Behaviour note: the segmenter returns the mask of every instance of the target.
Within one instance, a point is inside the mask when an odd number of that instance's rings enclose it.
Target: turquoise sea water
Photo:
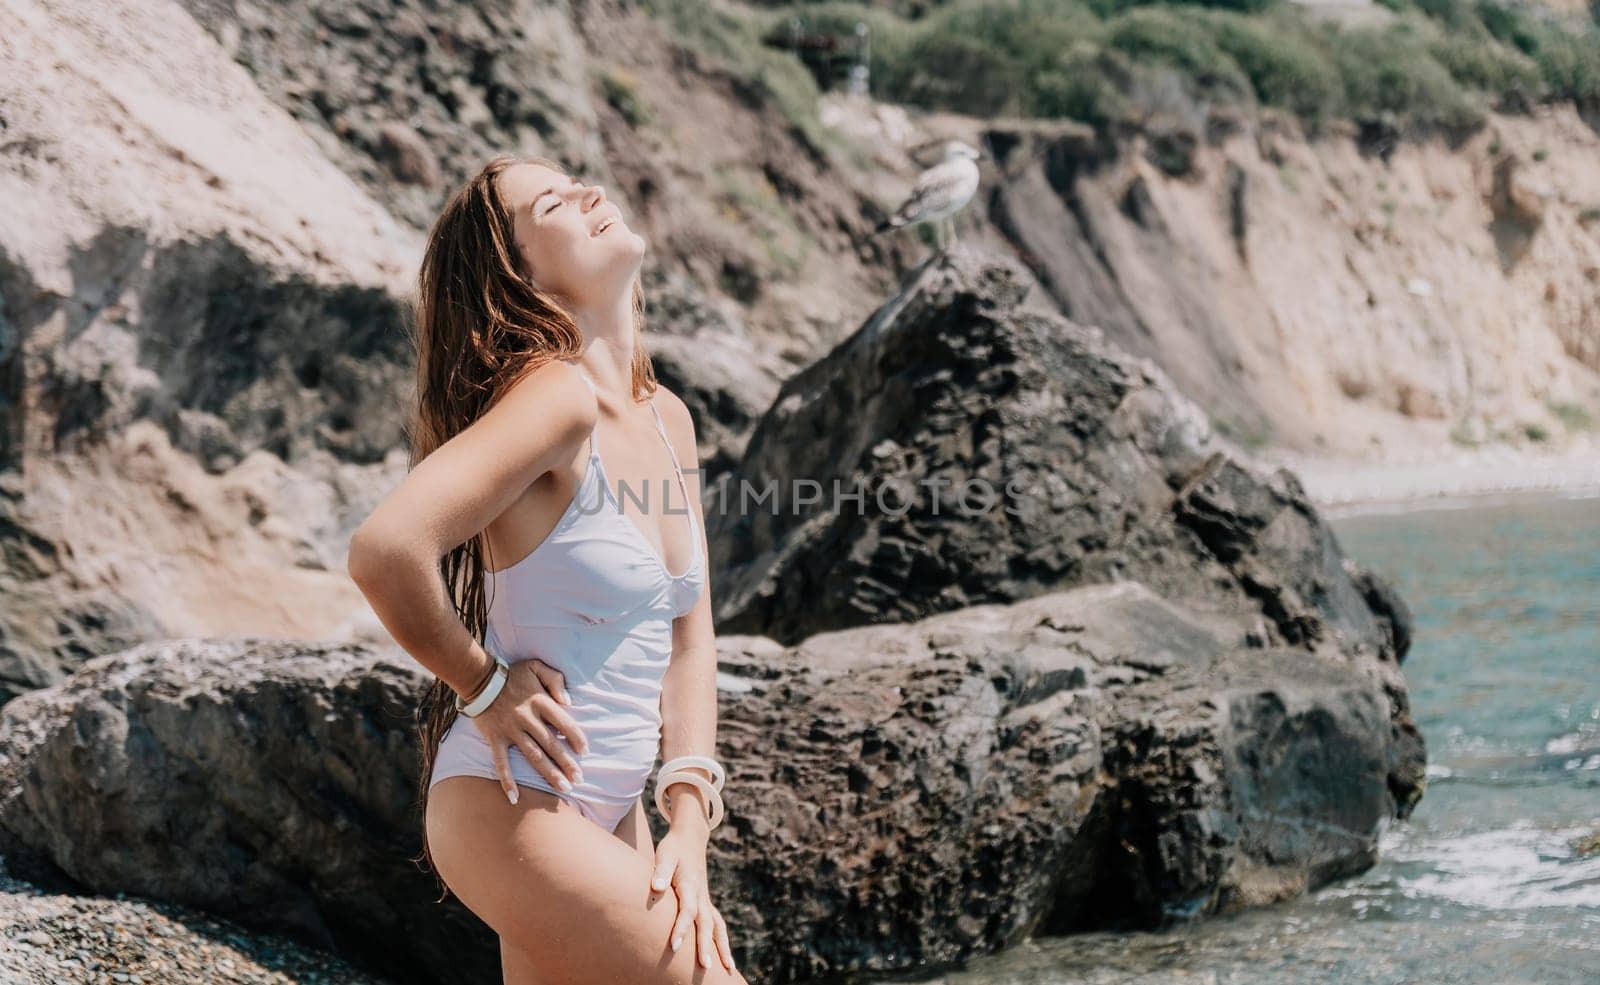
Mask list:
[[[936,976],[884,979],[972,985],[1042,985],[1046,983],[1215,983],[1219,985],[1365,985],[1466,983],[1495,985],[1600,985],[1600,850],[1580,852],[1579,841],[1600,835],[1600,498],[1542,495],[1334,518],[1331,522],[1346,553],[1390,577],[1414,611],[1414,643],[1405,664],[1415,715],[1429,746],[1429,783],[1412,817],[1383,832],[1381,862],[1371,870],[1293,902],[1160,933],[1083,935],[1030,941],[1021,947]]]

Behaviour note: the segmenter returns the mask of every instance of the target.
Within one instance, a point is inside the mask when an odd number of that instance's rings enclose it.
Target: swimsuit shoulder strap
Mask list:
[[[673,445],[666,431],[663,420],[652,397],[650,404],[659,431],[667,447],[676,471],[682,476],[682,470]]]
[[[598,396],[598,392],[588,373],[579,368],[574,364],[568,363],[576,369],[582,379],[595,395]]]
[[[578,373],[590,390],[598,399],[598,391],[589,374],[575,364],[568,362]],[[598,457],[596,443],[598,427],[598,415],[596,422],[592,428],[589,437],[590,451],[590,458]]]
[[[687,509],[689,494],[686,481],[674,447],[666,431],[664,422],[652,396],[650,404],[658,429],[667,448],[678,477],[681,492],[685,498],[686,510],[688,516],[689,526],[692,534],[698,531],[693,509]],[[698,536],[692,536],[694,549],[698,556],[700,546]]]

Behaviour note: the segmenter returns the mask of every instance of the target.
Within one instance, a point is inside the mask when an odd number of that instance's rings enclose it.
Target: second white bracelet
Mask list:
[[[666,788],[676,783],[690,783],[706,795],[710,812],[708,830],[714,830],[723,820],[725,811],[721,796],[715,786],[699,774],[687,771],[677,771],[659,774],[657,779],[655,791],[655,800],[659,815],[670,822],[669,799]]]

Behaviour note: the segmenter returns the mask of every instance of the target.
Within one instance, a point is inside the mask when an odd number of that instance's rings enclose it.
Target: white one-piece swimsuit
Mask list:
[[[506,747],[514,781],[565,798],[596,824],[611,832],[644,791],[661,742],[660,686],[672,652],[672,622],[695,606],[706,584],[704,552],[683,474],[659,413],[652,401],[657,427],[671,455],[682,500],[659,503],[660,483],[611,490],[591,431],[588,467],[570,504],[548,537],[525,558],[498,572],[484,571],[489,595],[485,650],[512,663],[536,657],[562,672],[573,704],[566,707],[588,741],[588,751],[580,756],[554,728],[552,734],[578,762],[583,778],[570,792],[554,789],[514,744]],[[489,745],[471,717],[457,714],[438,749],[429,785],[458,774],[498,779]],[[624,513],[622,498],[631,509],[688,517],[694,556],[684,573],[675,576],[637,524]]]

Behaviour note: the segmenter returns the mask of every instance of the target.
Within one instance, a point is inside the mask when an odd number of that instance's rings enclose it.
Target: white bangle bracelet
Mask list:
[[[494,700],[503,688],[508,678],[510,666],[502,657],[494,656],[495,664],[490,679],[485,685],[479,695],[469,703],[463,704],[459,694],[454,698],[457,711],[469,717],[475,717],[483,712]]]
[[[720,794],[709,781],[697,774],[685,771],[680,771],[658,775],[655,798],[658,813],[670,823],[671,818],[667,788],[673,784],[683,782],[693,785],[707,796],[710,813],[708,830],[713,830],[722,822],[725,812]]]
[[[662,764],[659,770],[658,775],[675,771],[687,766],[704,768],[712,774],[712,782],[718,792],[723,788],[726,774],[724,768],[714,759],[707,756],[690,754],[676,757]]]

